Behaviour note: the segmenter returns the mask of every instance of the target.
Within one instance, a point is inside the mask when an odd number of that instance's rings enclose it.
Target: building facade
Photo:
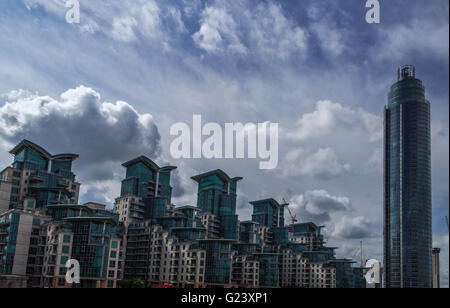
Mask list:
[[[72,171],[72,162],[79,156],[75,154],[50,155],[44,148],[24,139],[9,152],[14,155],[14,163],[1,172],[0,188],[1,192],[0,209],[0,279],[20,283],[21,286],[55,288],[79,287],[110,288],[116,287],[120,266],[120,256],[123,228],[119,223],[119,216],[106,209],[105,205],[94,203],[78,205],[78,200],[80,184],[75,181],[75,175]],[[67,269],[66,264],[69,259],[76,259],[80,265],[80,284],[68,285],[65,278]]]
[[[171,173],[176,167],[159,167],[149,158],[142,156],[123,164],[126,170],[120,193],[111,211],[104,205],[91,202],[78,205],[79,184],[71,170],[71,161],[79,156],[73,154],[51,155],[41,147],[24,140],[10,152],[16,154],[13,165],[2,172],[1,188],[3,201],[0,216],[0,280],[4,285],[49,288],[116,288],[119,281],[139,279],[148,287],[168,286],[182,288],[223,287],[314,288],[363,287],[361,270],[352,266],[353,261],[335,258],[335,248],[326,246],[319,226],[311,222],[285,226],[284,211],[286,204],[279,204],[274,198],[249,202],[253,207],[252,221],[239,221],[236,211],[237,184],[242,178],[231,178],[223,170],[215,170],[191,177],[198,185],[197,206],[177,206],[171,203],[172,188],[170,183]],[[68,284],[66,279],[67,269],[66,265],[68,260],[77,260],[80,266],[80,283]]]
[[[42,208],[49,204],[76,204],[78,201],[80,184],[76,182],[75,175],[72,171],[72,162],[79,157],[75,154],[66,154],[52,155],[41,147],[27,140],[23,140],[9,152],[15,157],[12,165],[0,172],[0,213],[10,209],[19,209],[32,210]]]
[[[430,288],[432,284],[432,234],[431,217],[432,213],[431,196],[431,152],[430,103],[426,100],[424,87],[421,80],[417,79],[414,66],[408,65],[398,69],[398,80],[391,88],[388,103],[385,108],[384,133],[384,257],[386,288]]]
[[[432,266],[433,288],[440,288],[440,252],[441,252],[440,248],[433,248],[432,255]]]

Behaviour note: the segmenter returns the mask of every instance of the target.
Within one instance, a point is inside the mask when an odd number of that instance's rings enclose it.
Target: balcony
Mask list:
[[[130,217],[134,218],[143,219],[144,219],[144,215],[143,215],[136,213],[131,212],[130,215]]]
[[[29,178],[29,181],[30,183],[35,182],[43,182],[44,180],[36,174],[32,174]]]
[[[144,209],[136,206],[132,206],[130,209],[139,213],[145,213]]]
[[[132,239],[128,239],[127,242],[130,243],[136,243],[149,242],[149,239],[147,238],[137,238]]]
[[[69,183],[65,181],[59,181],[57,184],[57,186],[61,187],[66,188],[69,186]]]
[[[94,237],[110,237],[110,235],[102,232],[94,231],[92,233],[91,231],[91,236]]]

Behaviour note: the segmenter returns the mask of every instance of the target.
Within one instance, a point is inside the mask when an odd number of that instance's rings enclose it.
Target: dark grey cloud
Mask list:
[[[92,186],[87,189],[87,190],[81,197],[79,201],[81,201],[79,203],[83,204],[87,202],[94,202],[107,205],[107,206],[110,205],[111,201],[106,196],[109,190],[108,187],[98,187]]]
[[[237,210],[241,210],[248,209],[250,206],[249,202],[250,202],[249,198],[244,194],[238,194],[237,201]]]
[[[304,194],[294,196],[290,198],[290,206],[297,215],[297,219],[302,222],[313,222],[319,224],[331,221],[331,214],[339,212],[351,211],[352,209],[350,199],[346,197],[339,197],[331,195],[326,190],[315,190],[313,191],[309,191]]]
[[[174,170],[171,174],[171,184],[173,188],[172,197],[177,198],[183,197],[187,192],[184,186],[183,185],[182,180],[181,178],[178,170]]]

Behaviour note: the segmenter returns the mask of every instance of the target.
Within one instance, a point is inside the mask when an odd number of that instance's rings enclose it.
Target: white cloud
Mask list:
[[[211,7],[206,7],[202,13],[202,17],[200,30],[193,35],[193,38],[195,42],[199,47],[212,54],[227,51],[234,53],[242,54],[246,54],[246,47],[242,44],[238,32],[237,25],[232,14],[230,14],[225,6],[209,6]]]
[[[316,152],[309,155],[306,154],[304,149],[295,149],[287,153],[284,159],[281,163],[281,169],[282,171],[280,175],[283,177],[300,176],[315,176],[324,179],[329,179],[339,177],[351,169],[351,165],[340,163],[334,149],[330,148],[321,148]],[[279,174],[279,170],[277,170],[277,174]]]
[[[64,18],[65,5],[66,1],[64,0],[23,0],[24,3],[28,10],[31,10],[38,7],[43,7],[48,11],[55,14],[61,14],[62,18]]]
[[[334,56],[338,56],[342,54],[346,48],[346,43],[343,36],[343,30],[334,28],[326,22],[317,22],[312,24],[310,28],[312,33],[316,35],[320,42],[322,49]]]
[[[449,46],[449,32],[448,21],[443,23],[433,19],[413,19],[408,23],[404,23],[385,28],[381,28],[379,34],[382,38],[382,44],[373,49],[370,56],[379,61],[389,60],[394,61],[400,61],[409,55],[414,52],[431,56],[448,64]]]
[[[367,162],[365,166],[366,170],[375,170],[377,173],[382,174],[383,170],[383,153],[382,148],[376,148],[369,160]]]
[[[139,25],[141,32],[145,35],[149,37],[156,38],[160,35],[161,27],[161,19],[160,15],[161,13],[159,7],[155,1],[151,0],[152,1],[146,1],[138,6],[133,8],[134,14],[138,15],[140,19]]]
[[[297,129],[292,132],[288,132],[287,137],[291,139],[302,141],[316,137],[323,136],[343,130],[349,131],[362,130],[367,134],[367,137],[370,142],[376,142],[382,138],[382,119],[375,115],[366,112],[362,110],[356,110],[345,107],[338,103],[334,103],[328,100],[323,100],[316,103],[316,108],[313,112],[304,114],[297,123]]]
[[[307,48],[307,35],[305,30],[297,25],[293,20],[287,18],[283,12],[281,7],[271,1],[267,3],[261,3],[255,8],[246,5],[246,2],[242,2],[232,3],[228,1],[216,1],[214,5],[206,7],[202,13],[202,17],[199,31],[193,35],[193,39],[199,48],[203,49],[211,54],[218,54],[226,52],[243,55],[255,55],[285,60],[293,54],[297,52],[305,52]],[[245,37],[242,34],[247,33]]]
[[[307,48],[307,34],[305,30],[299,26],[292,20],[287,18],[279,5],[269,1],[267,4],[259,4],[254,11],[247,11],[245,15],[254,17],[251,21],[249,34],[251,40],[255,46],[255,49],[267,56],[274,57],[282,59],[286,59],[297,52],[305,53]]]
[[[372,223],[369,219],[363,216],[353,217],[343,216],[340,221],[335,224],[335,228],[331,236],[333,236],[345,239],[359,239],[366,238],[371,236],[371,227]]]
[[[126,42],[133,41],[137,39],[134,29],[137,25],[137,22],[133,17],[125,16],[126,17],[116,18],[113,23],[113,28],[111,34],[114,39]]]

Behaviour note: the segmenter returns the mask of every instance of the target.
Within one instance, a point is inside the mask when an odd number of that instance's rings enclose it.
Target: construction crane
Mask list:
[[[361,240],[360,245],[360,247],[356,249],[352,257],[352,261],[353,260],[355,259],[357,255],[360,255],[360,260],[361,258],[360,263],[361,261],[360,265],[361,269],[364,265],[363,256],[363,246],[362,248],[363,243]]]
[[[357,248],[354,253],[352,257],[352,260],[354,260],[359,253],[360,255],[360,248]]]
[[[293,225],[297,222],[299,221],[296,218],[297,213],[293,215],[289,207],[289,202],[288,204],[284,198],[283,199],[283,203],[285,204],[283,204],[288,210],[288,212],[291,218],[292,225]]]

